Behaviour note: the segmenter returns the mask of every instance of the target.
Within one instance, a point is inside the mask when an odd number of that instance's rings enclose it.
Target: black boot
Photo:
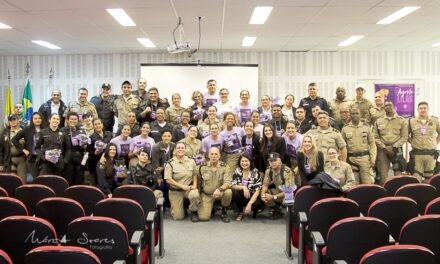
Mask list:
[[[273,210],[271,218],[273,220],[279,219],[279,218],[283,217],[284,214],[283,213],[282,209],[279,205],[275,205],[277,206],[273,207]]]
[[[191,212],[191,221],[194,223],[198,222],[199,220],[197,211],[193,212]]]
[[[221,218],[222,222],[227,223],[231,222],[230,221],[230,219],[229,216],[227,214],[227,209],[223,207],[222,206],[221,214]]]

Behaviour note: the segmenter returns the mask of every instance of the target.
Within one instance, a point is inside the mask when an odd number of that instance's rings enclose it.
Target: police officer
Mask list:
[[[336,98],[329,101],[329,108],[331,112],[331,117],[337,122],[341,122],[340,109],[343,107],[348,107],[352,104],[351,103],[346,97],[346,91],[344,87],[343,86],[339,86],[336,90]]]
[[[157,88],[153,87],[148,90],[148,97],[149,99],[145,101],[141,101],[139,106],[137,110],[137,118],[139,123],[143,123],[143,122],[147,121],[151,122],[156,120],[156,112],[158,108],[163,108],[164,110],[170,106],[166,98],[161,99],[159,96],[159,92]]]
[[[139,97],[140,101],[147,101],[148,99],[148,93],[146,90],[147,85],[147,81],[145,78],[141,77],[142,78],[139,78],[137,83],[138,89],[139,90],[133,91],[133,94]]]
[[[129,174],[127,178],[129,184],[133,184],[142,185],[150,188],[154,193],[156,199],[164,197],[161,190],[159,190],[159,176],[155,172],[154,167],[153,167],[149,158],[149,150],[145,148],[141,148],[137,156],[137,163],[133,166],[130,165],[129,170]]]
[[[99,96],[95,96],[91,98],[90,102],[94,104],[97,111],[98,116],[102,121],[104,126],[104,130],[107,131],[113,132],[114,122],[115,124],[114,114],[112,110],[113,104],[114,99],[115,101],[115,96],[111,94],[111,85],[108,83],[103,83],[101,89],[101,93]]]
[[[304,109],[306,113],[306,119],[311,119],[312,117],[312,110],[313,106],[318,105],[319,105],[322,110],[328,112],[329,112],[329,109],[327,101],[323,98],[318,96],[317,94],[318,92],[318,88],[316,83],[310,83],[308,86],[308,90],[309,96],[302,99],[301,100],[299,106],[304,108]]]
[[[26,162],[24,153],[14,146],[12,139],[18,132],[22,130],[22,127],[20,127],[19,117],[15,114],[10,114],[8,117],[8,125],[3,131],[0,137],[0,171],[17,173],[18,176],[23,179],[23,182],[26,182]],[[19,142],[20,144],[20,148],[22,149],[25,142],[22,138]]]
[[[68,113],[74,112],[78,114],[79,120],[79,124],[82,125],[82,115],[85,113],[90,113],[94,119],[98,118],[98,115],[94,104],[90,103],[87,99],[88,95],[88,90],[85,88],[80,88],[78,92],[78,97],[79,95],[78,101],[73,101],[69,102],[65,111],[64,112],[63,117],[67,117]],[[67,118],[65,121],[65,125],[67,125]]]
[[[418,116],[410,119],[409,122],[409,141],[413,147],[411,153],[414,157],[414,174],[418,177],[420,181],[426,181],[433,175],[436,163],[436,156],[437,158],[436,147],[440,140],[440,123],[438,118],[433,116],[429,116],[429,108],[427,102],[420,102],[418,105]]]
[[[371,121],[371,125],[374,125],[378,118],[383,117],[385,114],[384,105],[385,99],[383,93],[379,92],[376,92],[375,95],[375,99],[374,101],[375,105],[370,109]]]
[[[370,109],[374,107],[373,106],[372,102],[364,97],[365,92],[366,92],[364,84],[358,84],[356,88],[356,96],[354,100],[353,101],[353,107],[359,108],[360,112],[360,117],[362,121],[368,124],[371,124],[371,120]]]
[[[191,222],[198,222],[199,220],[197,212],[200,196],[197,187],[197,167],[194,160],[185,156],[186,146],[184,142],[177,142],[175,149],[175,154],[173,158],[168,161],[165,167],[165,174],[164,178],[170,186],[169,195],[171,206],[171,214],[174,220],[181,220],[185,217],[184,208],[184,199],[188,199],[190,203],[189,210],[191,213]]]
[[[220,161],[220,150],[214,146],[209,152],[209,161],[199,167],[199,177],[201,192],[201,202],[198,211],[198,216],[201,221],[206,221],[210,219],[213,206],[216,200],[220,200],[222,208],[221,215],[221,220],[225,223],[229,223],[230,219],[227,214],[227,209],[230,205],[232,200],[232,192],[231,190],[232,176],[228,165]]]
[[[380,176],[380,183],[383,184],[388,177],[388,173],[390,166],[390,161],[393,165],[394,175],[398,175],[405,170],[405,161],[403,155],[402,146],[408,141],[408,126],[406,120],[402,117],[396,114],[393,103],[390,101],[385,101],[384,107],[386,115],[383,117],[378,119],[374,127],[374,133],[377,149],[377,171]]]
[[[66,135],[60,131],[59,131],[58,127],[60,122],[60,116],[57,114],[51,114],[49,121],[49,127],[41,130],[39,139],[36,144],[35,148],[37,155],[37,164],[39,164],[40,170],[40,175],[56,175],[65,177],[63,174],[63,172],[65,165],[70,159],[70,143]]]
[[[350,109],[351,122],[342,129],[341,133],[343,138],[347,144],[347,161],[351,166],[356,180],[356,184],[362,183],[363,184],[370,184],[374,183],[374,178],[373,169],[376,160],[377,152],[374,136],[370,126],[365,123],[360,121],[360,110],[356,108]]]
[[[282,208],[281,207],[285,194],[278,188],[282,185],[290,184],[294,184],[294,180],[292,172],[290,168],[282,163],[279,153],[273,152],[268,155],[269,164],[269,168],[265,172],[261,194],[262,201],[269,207],[273,210],[271,219],[277,219],[283,216]]]
[[[314,137],[315,141],[317,144],[317,148],[324,153],[325,157],[329,147],[333,147],[337,148],[340,152],[341,156],[341,160],[346,161],[347,153],[346,144],[342,137],[340,132],[334,128],[329,125],[329,117],[328,112],[322,111],[318,113],[318,123],[319,127],[309,130],[305,135],[310,135]]]
[[[295,112],[295,126],[300,134],[304,134],[308,131],[310,130],[313,125],[313,123],[310,119],[306,119],[305,116],[305,109],[302,107],[298,107]]]
[[[140,101],[137,95],[132,94],[132,84],[128,81],[124,81],[122,84],[122,95],[118,95],[115,99],[113,103],[113,110],[114,114],[118,119],[118,123],[119,127],[123,126],[123,125],[127,124],[127,117],[128,113],[132,111],[136,111],[140,104]]]

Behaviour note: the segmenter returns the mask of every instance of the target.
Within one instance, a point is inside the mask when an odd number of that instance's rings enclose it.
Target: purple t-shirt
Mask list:
[[[209,137],[204,138],[202,141],[202,149],[203,153],[208,153],[211,148],[216,147],[220,149],[221,152],[222,150],[222,144],[223,142],[221,137],[220,136],[216,139],[218,140],[211,139],[213,138],[209,136]]]
[[[133,143],[133,139],[130,137],[127,138],[127,140],[123,140],[121,135],[114,138],[110,141],[110,143],[114,143],[117,147],[117,151],[118,157],[122,158],[123,157],[128,157],[129,152],[132,151],[133,151],[134,146]]]
[[[296,137],[292,140],[286,135],[281,136],[284,138],[284,139],[286,143],[286,154],[290,157],[294,159],[296,159],[297,155],[297,152],[300,147],[302,139],[302,135],[298,133],[296,133]]]
[[[233,111],[238,117],[238,119],[241,125],[243,126],[245,122],[250,121],[251,119],[252,110],[253,111],[257,109],[250,104],[243,106],[241,103],[234,107]]]
[[[263,110],[260,114],[260,123],[263,124],[272,119],[272,116],[271,109],[270,107],[269,111],[267,111]]]
[[[203,96],[203,102],[206,106],[210,106],[214,104],[219,100],[219,96],[218,94],[210,95],[209,93],[205,93]]]
[[[228,153],[238,152],[242,147],[241,143],[241,139],[245,134],[244,130],[240,127],[234,127],[232,131],[223,130],[220,134],[221,139],[222,137],[223,143],[223,149]]]
[[[143,148],[147,149],[147,153],[148,153],[150,158],[151,158],[151,154],[152,148],[155,143],[155,141],[152,137],[143,138],[140,134],[132,139],[133,143],[133,151],[136,151],[142,148]]]

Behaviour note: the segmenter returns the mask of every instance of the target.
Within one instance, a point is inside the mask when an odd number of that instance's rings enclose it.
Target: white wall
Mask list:
[[[436,104],[440,94],[436,88],[440,86],[440,52],[346,51],[348,52],[315,52],[301,53],[265,52],[225,52],[221,53],[211,52],[198,53],[191,58],[183,56],[174,56],[164,53],[91,54],[83,55],[18,56],[0,56],[1,111],[4,111],[4,96],[8,82],[6,69],[10,69],[12,77],[11,87],[15,103],[21,99],[25,82],[25,66],[28,61],[31,67],[31,73],[30,77],[33,93],[34,108],[38,108],[40,104],[49,98],[48,79],[50,68],[54,69],[55,73],[54,86],[63,91],[63,100],[68,101],[76,98],[77,89],[81,87],[88,87],[91,95],[98,93],[100,85],[104,82],[112,83],[113,93],[120,93],[120,84],[126,79],[134,83],[140,77],[140,63],[192,63],[196,62],[207,63],[259,64],[259,94],[282,95],[292,93],[296,96],[295,104],[303,97],[307,95],[306,86],[309,82],[317,82],[320,88],[320,94],[327,98],[333,98],[335,89],[340,84],[345,85],[349,98],[354,96],[354,85],[360,80],[371,84],[375,82],[406,81],[416,83],[416,103],[424,99],[430,103],[432,114],[440,116],[440,104]],[[373,99],[373,86],[367,88],[367,97]],[[232,99],[238,102],[238,97]]]

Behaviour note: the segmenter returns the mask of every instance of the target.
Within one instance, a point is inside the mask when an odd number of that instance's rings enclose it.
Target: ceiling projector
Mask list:
[[[189,42],[186,43],[176,44],[168,46],[168,48],[167,49],[170,54],[187,53],[191,52],[191,47],[189,43]]]

